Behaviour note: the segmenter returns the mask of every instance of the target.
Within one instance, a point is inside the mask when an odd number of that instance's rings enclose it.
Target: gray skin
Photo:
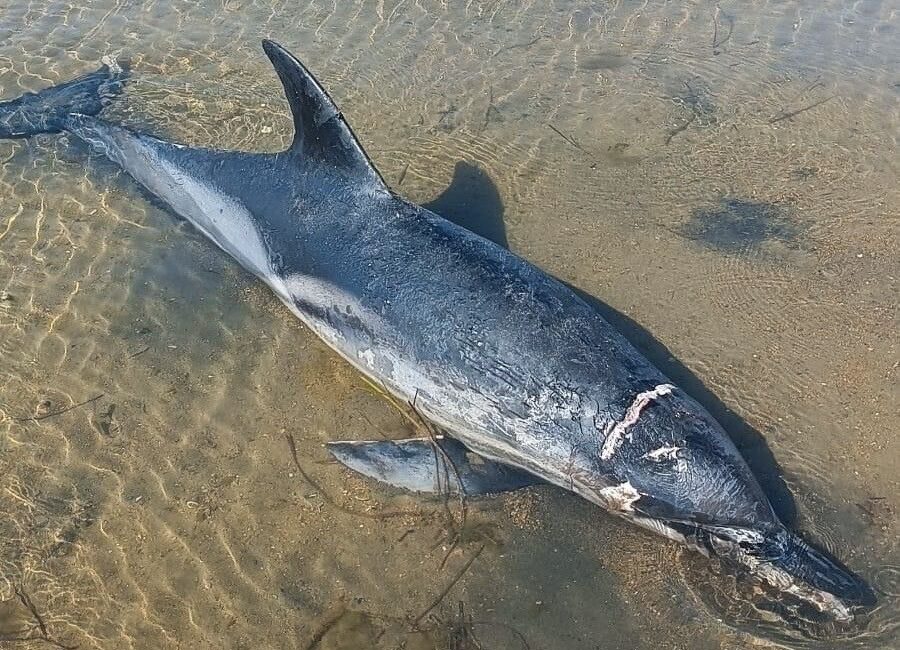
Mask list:
[[[272,41],[263,45],[282,81],[294,115],[295,141],[289,150],[274,155],[187,149],[81,113],[97,113],[106,101],[84,99],[92,84],[105,100],[122,76],[120,70],[107,67],[80,80],[0,105],[0,137],[26,137],[36,132],[69,131],[99,150],[271,288],[285,305],[346,360],[463,446],[450,448],[462,475],[460,487],[478,493],[518,488],[532,477],[567,489],[623,518],[735,564],[776,589],[784,599],[845,622],[868,597],[865,586],[836,561],[810,547],[780,523],[756,480],[724,430],[701,405],[677,388],[574,292],[520,257],[393,193],[375,170],[331,99],[297,59]],[[349,466],[393,484],[429,491],[439,455],[425,452],[425,439],[392,450],[389,443],[339,443],[331,450]],[[475,482],[464,447],[484,460]]]

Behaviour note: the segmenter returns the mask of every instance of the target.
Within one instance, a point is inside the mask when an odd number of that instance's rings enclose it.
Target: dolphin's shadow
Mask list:
[[[499,191],[486,172],[479,167],[460,160],[456,165],[450,185],[437,197],[422,206],[469,230],[508,249],[504,219],[504,208]]]
[[[715,396],[691,370],[676,359],[666,347],[644,328],[633,320],[602,301],[571,285],[565,283],[578,295],[589,304],[658,368],[687,393],[705,407],[726,430],[759,481],[777,514],[785,524],[792,525],[796,518],[796,504],[782,477],[780,468],[761,433],[751,426]],[[443,193],[424,206],[453,222],[504,247],[508,247],[504,218],[504,207],[498,189],[487,174],[476,166],[462,161],[457,163],[451,183]]]

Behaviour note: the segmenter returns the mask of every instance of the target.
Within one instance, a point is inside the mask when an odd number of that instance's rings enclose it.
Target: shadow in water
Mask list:
[[[589,304],[648,359],[677,385],[704,406],[726,430],[756,476],[780,519],[789,526],[796,521],[796,505],[783,479],[780,468],[762,435],[716,397],[690,369],[676,359],[668,349],[642,326],[604,302],[571,285],[565,283],[578,295]],[[508,247],[504,220],[504,207],[497,187],[483,170],[467,162],[458,162],[450,185],[440,196],[424,206],[457,224],[504,247]]]
[[[456,164],[450,185],[436,198],[422,206],[467,229],[508,249],[505,226],[503,219],[504,209],[498,189],[487,174],[477,166],[461,161]]]

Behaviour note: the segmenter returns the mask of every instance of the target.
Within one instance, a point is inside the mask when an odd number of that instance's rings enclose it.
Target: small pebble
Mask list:
[[[52,406],[52,402],[48,399],[43,399],[38,405],[36,411],[38,416],[45,415],[50,412]]]

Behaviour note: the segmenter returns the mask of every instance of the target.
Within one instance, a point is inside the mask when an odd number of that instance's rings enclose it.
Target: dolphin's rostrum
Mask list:
[[[271,40],[262,43],[282,82],[294,118],[295,138],[288,150],[272,155],[186,148],[96,118],[106,101],[119,90],[125,72],[113,65],[68,84],[0,104],[0,137],[27,137],[36,133],[69,131],[102,152],[273,290],[285,305],[346,360],[402,401],[414,401],[419,412],[451,439],[334,443],[332,453],[355,470],[410,490],[435,491],[440,485],[441,462],[435,444],[459,466],[462,488],[473,494],[500,491],[538,482],[550,482],[578,494],[617,515],[742,568],[777,591],[784,600],[846,622],[871,595],[863,583],[835,560],[809,546],[779,521],[753,475],[722,428],[702,406],[676,387],[572,290],[509,251],[399,197],[385,184],[328,94],[297,59]]]

